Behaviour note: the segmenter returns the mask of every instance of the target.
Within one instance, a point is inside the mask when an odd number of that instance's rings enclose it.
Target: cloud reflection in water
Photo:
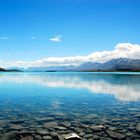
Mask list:
[[[76,89],[85,89],[95,94],[109,94],[114,95],[116,99],[123,101],[139,101],[140,99],[140,76],[138,75],[126,75],[106,74],[102,74],[82,73],[78,73],[80,74],[74,73],[67,73],[63,74],[58,73],[48,74],[50,73],[45,74],[42,73],[38,74],[4,74],[0,75],[0,83],[15,83],[19,84],[26,83],[31,83],[36,84],[47,87],[51,87],[55,88],[56,87],[60,87]]]

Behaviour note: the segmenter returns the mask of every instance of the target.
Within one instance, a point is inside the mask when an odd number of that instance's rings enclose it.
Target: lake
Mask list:
[[[108,140],[117,139],[136,140],[140,140],[140,73],[123,73],[81,72],[69,72],[27,73],[18,73],[0,73],[0,140],[29,140],[36,139],[34,140],[49,139],[60,139],[63,134],[75,133],[80,136],[84,140]]]

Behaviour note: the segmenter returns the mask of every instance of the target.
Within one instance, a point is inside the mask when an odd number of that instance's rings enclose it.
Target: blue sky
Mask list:
[[[96,51],[108,51],[113,50],[116,44],[123,42],[127,43],[128,42],[136,44],[140,44],[140,0],[1,0],[0,3],[0,61],[17,61],[21,60],[26,61],[31,61],[53,56],[54,57],[74,56],[81,55],[87,55],[92,53]]]

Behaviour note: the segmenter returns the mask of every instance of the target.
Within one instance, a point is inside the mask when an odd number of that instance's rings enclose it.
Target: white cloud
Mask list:
[[[0,37],[0,40],[8,40],[10,38],[6,37]]]
[[[122,57],[123,58],[129,58],[136,59],[140,59],[140,45],[136,44],[126,43],[118,43],[115,47],[115,49],[111,51],[107,51],[95,52],[91,54],[88,56],[89,60],[97,61],[102,62],[103,62],[113,59]]]
[[[62,40],[62,38],[59,34],[58,36],[50,38],[49,40],[55,42],[61,42]]]
[[[117,44],[114,50],[109,51],[105,51],[93,52],[93,53],[86,56],[78,56],[60,57],[49,57],[34,61],[24,61],[6,62],[0,62],[0,66],[3,67],[10,67],[14,66],[19,67],[28,67],[37,66],[35,67],[44,66],[55,66],[78,65],[82,64],[84,62],[104,62],[108,61],[112,59],[120,58],[125,58],[140,59],[140,45],[136,44],[126,43],[120,43],[118,44]]]

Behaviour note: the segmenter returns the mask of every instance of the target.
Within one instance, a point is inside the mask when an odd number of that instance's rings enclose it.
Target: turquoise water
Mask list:
[[[86,138],[86,134],[90,134],[98,136],[103,139],[107,139],[112,138],[106,133],[106,129],[112,130],[119,133],[125,134],[126,138],[135,139],[140,139],[140,135],[136,130],[136,126],[140,121],[140,73],[105,73],[79,72],[61,72],[59,73],[55,72],[49,73],[0,73],[0,133],[5,133],[13,131],[20,132],[22,129],[32,131],[35,136],[37,129],[44,129],[44,123],[50,121],[57,122],[59,126],[64,126],[62,122],[68,122],[72,125],[63,130],[59,129],[49,129],[47,130],[50,134],[50,131],[55,131],[60,134],[66,132],[74,132],[78,134],[82,137],[86,139],[93,139],[93,137]],[[105,129],[96,132],[90,127],[94,125],[103,125]],[[49,117],[52,119],[45,120],[39,121],[38,118],[44,118]],[[19,125],[23,128],[13,128],[13,125]],[[85,135],[80,135],[79,128]]]

